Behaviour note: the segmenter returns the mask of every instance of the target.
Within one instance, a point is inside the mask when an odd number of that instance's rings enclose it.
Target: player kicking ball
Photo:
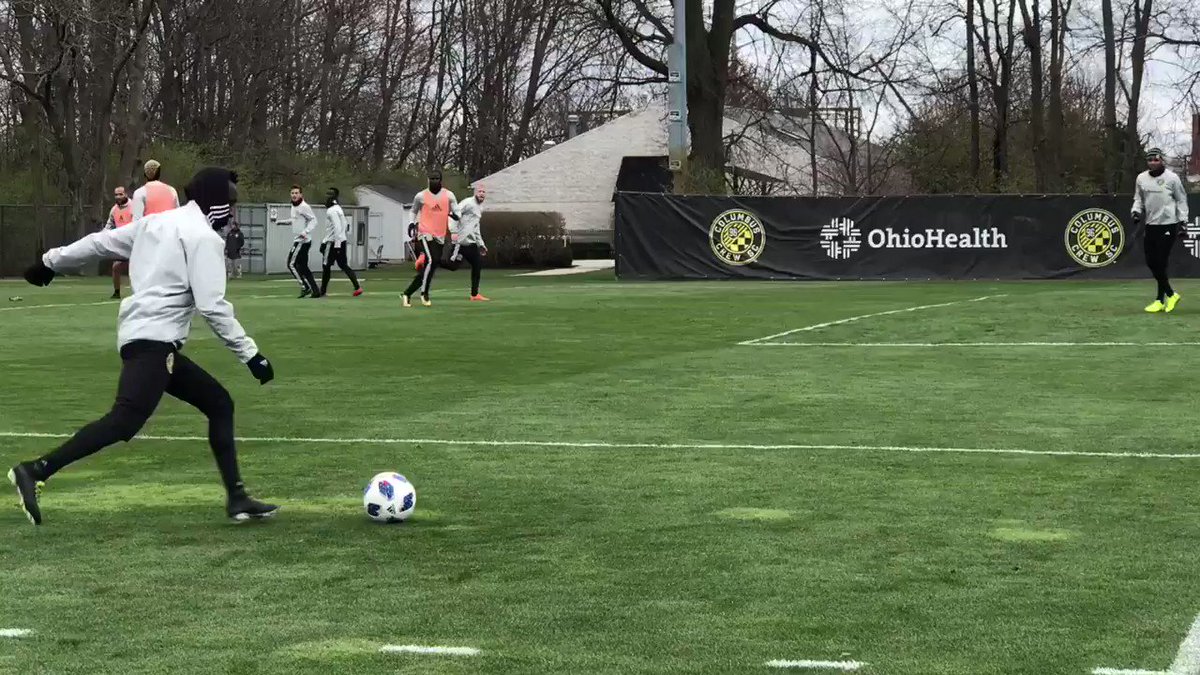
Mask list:
[[[35,460],[16,465],[7,474],[17,489],[24,512],[36,526],[43,522],[38,500],[41,483],[69,465],[120,441],[131,441],[154,412],[164,393],[195,407],[207,417],[209,441],[227,494],[227,515],[236,522],[273,516],[278,507],[250,498],[240,477],[234,434],[234,404],[227,390],[212,376],[182,353],[194,313],[203,317],[213,331],[263,385],[274,379],[273,368],[235,317],[232,307],[225,297],[226,279],[223,255],[224,244],[218,232],[225,227],[237,198],[236,175],[225,169],[211,168],[200,171],[185,188],[187,205],[138,220],[122,228],[98,232],[65,247],[50,250],[24,273],[26,281],[37,286],[48,286],[59,271],[76,269],[105,258],[130,259],[132,295],[122,302],[118,320],[118,339],[122,364],[115,404],[107,414],[81,429],[58,449]]]

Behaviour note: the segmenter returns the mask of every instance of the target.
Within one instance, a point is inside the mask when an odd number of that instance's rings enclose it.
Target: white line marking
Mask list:
[[[115,307],[119,307],[119,303],[113,299],[105,301],[86,303],[45,304],[39,305],[24,305],[9,307],[0,307],[0,312],[10,311],[41,309],[90,306],[107,305],[111,305]]]
[[[830,450],[891,452],[1035,456],[1156,459],[1200,459],[1200,454],[1035,450],[1008,448],[967,448],[878,445],[803,444],[657,443],[639,443],[491,440],[398,438],[255,437],[237,437],[237,442],[335,444],[428,445],[493,447],[531,447],[589,449],[703,450]],[[53,439],[69,439],[74,434],[34,432],[0,432],[0,438]],[[207,436],[139,435],[138,440],[172,442],[207,442]]]
[[[1172,675],[1200,675],[1200,614],[1195,619],[1187,635],[1181,644],[1174,662],[1168,672]]]
[[[849,672],[856,671],[868,664],[855,661],[825,661],[803,660],[774,660],[766,662],[765,666],[779,668],[816,669],[837,670]]]
[[[1200,675],[1200,614],[1194,620],[1187,635],[1181,643],[1174,661],[1167,671],[1157,671],[1130,669],[1096,668],[1092,671],[1092,675]]]
[[[27,629],[0,629],[0,638],[20,638],[28,636],[32,634],[32,631]]]
[[[977,347],[1161,347],[1184,346],[1200,346],[1200,342],[1117,342],[945,342],[931,343],[881,342],[877,343],[863,342],[805,342],[801,343],[783,342],[762,342],[742,343],[747,346],[785,347],[870,348],[945,348],[962,347],[966,348]]]
[[[815,324],[773,335],[737,343],[741,346],[755,346],[759,343],[773,340],[797,333],[808,332],[871,318],[930,309],[947,307],[960,304],[974,303],[996,298],[1006,297],[1006,295],[990,295],[967,300],[963,300],[934,304],[917,306],[874,313],[856,316],[834,321]]]
[[[405,653],[439,655],[462,656],[475,656],[480,654],[480,650],[475,648],[463,647],[427,646],[411,645],[385,645],[378,650],[382,653]]]

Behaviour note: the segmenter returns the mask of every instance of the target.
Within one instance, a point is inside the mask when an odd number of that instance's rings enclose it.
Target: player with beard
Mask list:
[[[302,185],[293,185],[290,192],[291,212],[289,219],[276,222],[272,213],[272,222],[291,223],[294,238],[293,245],[287,259],[287,267],[302,288],[300,298],[311,296],[315,298],[320,297],[320,291],[309,266],[309,253],[311,246],[311,239],[317,220],[314,212],[304,199]]]
[[[403,307],[411,307],[411,296],[420,289],[422,305],[431,307],[430,290],[434,274],[440,265],[449,228],[450,219],[459,220],[457,199],[453,193],[443,187],[441,170],[434,170],[429,173],[428,189],[417,194],[412,205],[413,221],[417,228],[417,247],[420,255],[417,260],[417,275],[402,295]]]
[[[115,203],[111,209],[109,217],[104,229],[110,230],[126,226],[132,223],[134,219],[133,206],[127,195],[125,187],[117,186],[114,190],[114,197]],[[121,276],[128,273],[128,260],[117,260],[113,262],[111,271],[114,291],[110,299],[121,299]]]
[[[480,227],[486,193],[484,186],[476,184],[474,188],[474,195],[459,204],[460,219],[456,227],[452,228],[452,243],[454,244],[447,268],[456,271],[464,258],[471,265],[471,287],[470,302],[485,302],[490,299],[482,295],[479,290],[483,258],[487,253],[487,247],[484,241]]]
[[[278,508],[249,497],[240,476],[234,433],[234,404],[225,387],[181,351],[189,337],[193,315],[202,316],[216,335],[263,385],[274,379],[273,367],[242,327],[225,295],[224,243],[218,232],[224,227],[237,200],[236,175],[227,169],[210,168],[200,171],[186,187],[187,206],[137,220],[128,226],[94,233],[70,245],[48,251],[24,273],[28,283],[47,287],[58,273],[111,257],[130,259],[133,294],[122,302],[118,320],[118,341],[122,364],[115,402],[108,414],[84,427],[52,453],[14,466],[7,474],[19,493],[22,508],[35,526],[43,522],[39,504],[40,485],[65,467],[116,443],[133,439],[157,408],[164,393],[195,407],[208,418],[208,437],[227,495],[226,514],[236,521],[270,517]]]
[[[1169,257],[1175,242],[1181,235],[1189,215],[1186,191],[1178,175],[1165,168],[1163,151],[1152,147],[1146,154],[1148,169],[1137,177],[1132,215],[1135,226],[1144,220],[1145,226],[1143,241],[1147,264],[1157,283],[1157,299],[1145,308],[1146,313],[1174,312],[1181,297],[1170,285],[1168,274]]]

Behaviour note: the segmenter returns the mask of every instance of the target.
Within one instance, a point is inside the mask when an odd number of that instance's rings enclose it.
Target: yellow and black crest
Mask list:
[[[1125,234],[1123,226],[1119,218],[1110,212],[1099,208],[1089,208],[1075,215],[1069,222],[1064,235],[1066,248],[1071,257],[1082,266],[1092,268],[1104,267],[1115,262],[1122,252],[1125,244]]]
[[[713,220],[710,229],[710,246],[715,255],[725,263],[737,266],[750,264],[759,258],[763,252],[766,242],[765,228],[761,220],[755,214],[743,209],[732,209],[722,213]]]

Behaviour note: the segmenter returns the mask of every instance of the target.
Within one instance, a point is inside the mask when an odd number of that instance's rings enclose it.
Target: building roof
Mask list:
[[[404,181],[402,180],[397,182],[399,186],[385,185],[381,184],[363,185],[357,187],[368,189],[388,199],[404,205],[411,205],[416,194],[428,186],[415,180],[411,181]]]

